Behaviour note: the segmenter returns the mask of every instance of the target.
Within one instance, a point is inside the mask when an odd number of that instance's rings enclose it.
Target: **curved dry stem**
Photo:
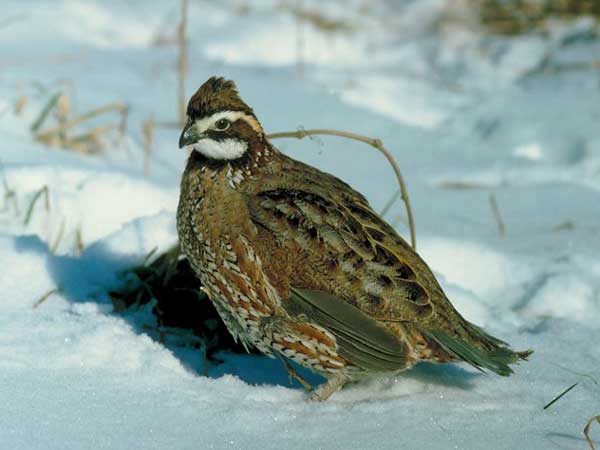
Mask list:
[[[590,428],[593,422],[596,421],[600,424],[600,415],[593,417],[587,422],[587,423],[584,429],[584,434],[587,442],[591,449],[591,450],[595,450],[595,446],[594,445],[591,437],[590,436]]]
[[[379,150],[386,158],[394,170],[400,189],[401,198],[405,204],[408,220],[412,247],[416,251],[416,234],[415,230],[414,219],[410,202],[406,187],[398,165],[392,155],[385,147],[380,139],[372,138],[354,133],[330,129],[310,129],[308,130],[303,130],[273,133],[266,136],[270,139],[281,138],[294,138],[301,139],[308,136],[317,135],[328,135],[348,138],[365,143]]]

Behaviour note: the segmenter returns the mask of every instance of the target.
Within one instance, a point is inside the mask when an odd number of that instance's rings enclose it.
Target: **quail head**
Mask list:
[[[448,362],[464,361],[481,370],[486,369],[505,376],[513,373],[509,365],[527,357],[530,352],[514,352],[503,342],[464,319],[451,304],[428,266],[397,232],[374,211],[365,197],[336,177],[284,155],[269,142],[254,112],[240,97],[233,81],[213,77],[206,81],[190,99],[187,110],[188,120],[179,139],[179,147],[191,150],[182,180],[177,222],[181,248],[232,335],[246,346],[254,346],[266,355],[292,360],[325,376],[329,380],[312,393],[312,398],[324,400],[345,384],[371,375],[405,370],[419,361]]]

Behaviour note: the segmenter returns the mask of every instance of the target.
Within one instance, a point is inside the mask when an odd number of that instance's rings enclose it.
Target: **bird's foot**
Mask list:
[[[283,355],[279,354],[278,355],[284,365],[289,377],[291,383],[292,378],[296,379],[308,392],[313,391],[313,386],[300,375],[297,372],[288,362],[286,358]]]
[[[319,386],[316,390],[312,392],[309,398],[313,401],[322,401],[326,400],[334,393],[338,390],[342,388],[350,379],[347,375],[343,374],[337,374],[331,378],[325,383]]]

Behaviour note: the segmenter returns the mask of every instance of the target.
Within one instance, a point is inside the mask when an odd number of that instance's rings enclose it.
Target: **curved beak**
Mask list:
[[[188,121],[185,126],[179,139],[179,147],[180,149],[184,147],[195,143],[200,140],[203,136],[197,133],[196,128],[193,121],[189,120]]]

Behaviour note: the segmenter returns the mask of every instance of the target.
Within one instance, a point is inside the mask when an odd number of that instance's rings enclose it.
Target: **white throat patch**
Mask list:
[[[193,150],[197,151],[204,156],[210,159],[223,160],[233,160],[239,158],[247,151],[248,147],[247,143],[236,139],[226,139],[222,141],[218,141],[208,138],[200,140],[192,145]]]

